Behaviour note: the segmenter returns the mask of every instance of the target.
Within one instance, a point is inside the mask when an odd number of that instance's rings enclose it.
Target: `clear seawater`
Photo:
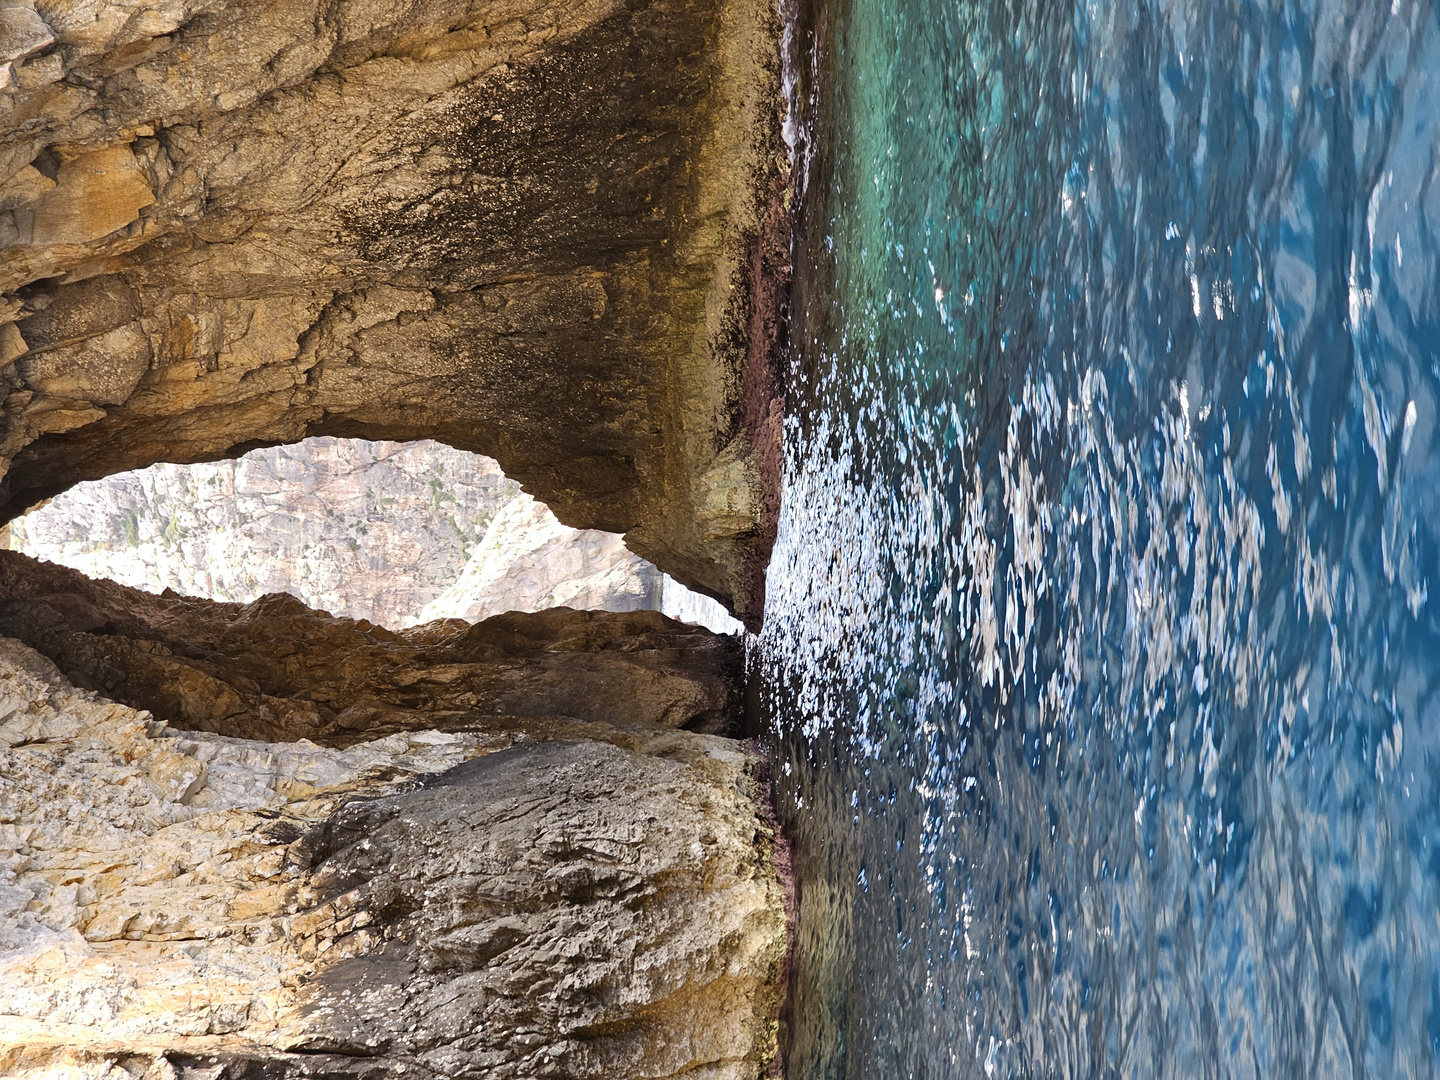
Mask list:
[[[790,1078],[1434,1077],[1440,1049],[1440,276],[1440,10],[1414,0],[817,0],[797,20],[803,206],[789,364],[782,523],[769,578],[766,628],[751,653],[764,690],[780,813],[795,843],[800,921],[786,1037]]]

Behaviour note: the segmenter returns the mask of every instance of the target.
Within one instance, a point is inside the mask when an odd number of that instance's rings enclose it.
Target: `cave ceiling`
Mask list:
[[[0,98],[0,516],[10,517],[76,482],[161,461],[205,461],[319,434],[395,439],[431,438],[491,456],[568,524],[625,533],[631,549],[756,622],[773,518],[778,415],[770,369],[785,268],[784,172],[774,14],[763,4],[721,0],[575,3],[188,1],[149,5],[41,0],[0,34],[11,85]]]

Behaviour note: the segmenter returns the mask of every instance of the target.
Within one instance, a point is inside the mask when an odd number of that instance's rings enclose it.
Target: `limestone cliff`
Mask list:
[[[13,640],[0,639],[0,973],[0,1075],[28,1078],[330,1078],[756,1077],[774,1052],[775,975],[783,943],[783,912],[746,755],[730,740],[631,722],[612,725],[551,718],[489,723],[476,714],[464,730],[443,732],[417,725],[337,750],[307,742],[265,743],[173,728],[149,715],[73,688],[49,661]]]
[[[457,580],[419,612],[412,622],[418,624],[448,617],[477,621],[512,610],[534,611],[553,606],[610,610],[660,609],[662,576],[652,567],[627,550],[620,536],[591,530],[579,533],[560,524],[544,505],[521,493],[498,513]]]
[[[160,465],[78,485],[10,525],[12,548],[153,593],[169,589],[187,595],[244,603],[270,592],[289,592],[312,607],[389,626],[401,626],[456,580],[496,514],[519,493],[493,460],[429,442],[404,444],[318,438],[287,446],[253,451],[237,459],[188,466]]]
[[[483,539],[472,549],[469,561],[451,586],[400,625],[416,625],[439,619],[481,620],[509,611],[539,611],[552,606],[611,611],[659,610],[670,617],[720,633],[739,634],[745,629],[717,601],[686,588],[630,552],[619,535],[593,530],[575,530],[558,522],[548,509],[522,492],[496,513]]]
[[[0,468],[0,510],[9,517],[76,481],[161,461],[203,461],[317,434],[437,440],[490,455],[569,525],[625,533],[633,551],[757,621],[773,494],[776,428],[769,376],[785,257],[775,13],[766,0],[593,0],[556,6],[537,0],[21,0],[0,12]]]
[[[10,548],[140,589],[245,603],[271,592],[286,591],[314,608],[395,628],[455,616],[474,621],[511,610],[532,611],[554,606],[617,611],[653,609],[725,633],[741,630],[718,603],[683,587],[628,550],[618,534],[569,528],[503,476],[494,460],[427,441],[406,444],[320,437],[211,464],[159,465],[77,485],[10,524]]]

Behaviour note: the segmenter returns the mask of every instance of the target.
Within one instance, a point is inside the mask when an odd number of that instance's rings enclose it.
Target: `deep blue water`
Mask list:
[[[765,690],[782,820],[794,839],[800,889],[799,936],[787,1039],[789,1077],[1434,1077],[1440,1052],[1440,312],[1440,12],[1427,1],[818,0],[798,17],[800,166],[805,174],[789,367],[783,508],[763,634],[751,651]]]

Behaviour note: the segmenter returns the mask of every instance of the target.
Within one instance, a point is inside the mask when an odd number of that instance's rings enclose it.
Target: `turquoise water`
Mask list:
[[[1436,431],[1440,387],[1440,15],[1428,2],[1008,1],[820,0],[798,17],[799,162],[805,177],[788,377],[784,501],[763,635],[751,651],[764,691],[782,819],[794,840],[801,918],[786,1036],[789,1077],[1434,1077],[1440,1045],[1440,457]]]

